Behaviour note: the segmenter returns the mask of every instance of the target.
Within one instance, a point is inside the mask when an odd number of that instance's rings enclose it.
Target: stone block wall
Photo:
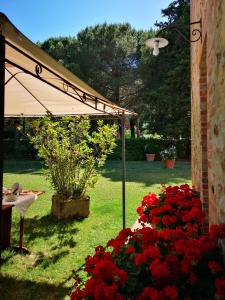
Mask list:
[[[225,0],[191,0],[191,21],[193,22],[202,19],[202,40],[191,44],[192,101],[192,176],[193,184],[198,191],[200,191],[204,207],[210,223],[225,223]]]

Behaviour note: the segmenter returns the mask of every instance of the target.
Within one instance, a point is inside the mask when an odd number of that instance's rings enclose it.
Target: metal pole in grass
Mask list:
[[[2,197],[3,185],[3,153],[4,155],[3,149],[3,145],[4,125],[4,112],[5,92],[5,38],[0,32],[0,191],[1,195],[0,206],[0,213],[1,217],[0,222],[0,242],[1,244],[2,236],[2,224],[3,226],[2,217],[2,203],[3,195]],[[0,243],[0,262],[1,260],[1,252],[2,246]]]
[[[126,165],[125,148],[125,114],[123,113],[121,122],[122,136],[122,206],[123,224],[123,229],[124,229],[126,225],[125,226],[126,220]]]

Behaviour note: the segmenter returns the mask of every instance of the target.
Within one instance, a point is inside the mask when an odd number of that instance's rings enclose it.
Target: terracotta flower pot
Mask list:
[[[155,157],[155,154],[153,153],[147,153],[146,156],[146,160],[149,161],[154,161]]]
[[[166,168],[173,169],[174,168],[175,160],[176,159],[167,159],[169,160],[165,160],[164,163],[164,167]]]
[[[52,214],[58,218],[59,219],[83,218],[88,217],[90,211],[89,210],[90,198],[87,196],[81,197],[74,199],[63,200],[57,195],[53,195],[52,198]]]

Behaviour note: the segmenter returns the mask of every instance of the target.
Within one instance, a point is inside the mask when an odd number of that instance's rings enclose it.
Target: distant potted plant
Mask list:
[[[160,152],[160,156],[162,160],[164,163],[165,168],[173,169],[174,168],[175,160],[177,155],[176,152],[176,147],[174,146],[172,146],[168,148],[161,151]]]
[[[44,162],[47,168],[45,172],[50,181],[55,193],[52,198],[52,213],[59,219],[64,219],[77,217],[81,218],[89,216],[89,197],[87,194],[87,188],[95,185],[98,173],[97,168],[103,165],[107,157],[112,151],[115,145],[115,137],[116,127],[106,124],[102,121],[98,121],[97,130],[92,132],[90,129],[91,125],[88,117],[64,117],[59,120],[53,120],[49,117],[45,117],[33,122],[32,127],[32,133],[30,137],[31,142],[38,151],[38,155]]]
[[[153,146],[154,145],[148,144],[146,144],[144,148],[145,152],[146,160],[149,161],[154,161],[155,159],[155,154],[156,156],[155,151],[155,150]]]

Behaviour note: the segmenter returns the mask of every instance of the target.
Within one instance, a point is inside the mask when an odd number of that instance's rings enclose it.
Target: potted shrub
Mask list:
[[[146,160],[149,161],[154,161],[155,159],[155,154],[156,156],[155,151],[155,150],[153,146],[154,145],[146,144],[144,148],[145,152]]]
[[[59,219],[63,219],[75,217],[83,218],[89,216],[89,197],[87,194],[87,188],[95,185],[98,173],[97,168],[103,165],[107,157],[112,151],[115,145],[114,138],[116,128],[100,121],[97,124],[97,131],[90,131],[91,124],[88,117],[64,117],[59,120],[53,120],[48,116],[32,122],[32,133],[30,133],[30,138],[31,142],[38,151],[38,156],[43,160],[46,167],[47,167],[45,172],[55,192],[52,198],[52,213]]]
[[[176,147],[174,146],[172,146],[168,148],[161,151],[160,150],[160,155],[162,160],[164,163],[165,168],[173,169],[174,168],[175,160],[177,155],[176,152]]]

